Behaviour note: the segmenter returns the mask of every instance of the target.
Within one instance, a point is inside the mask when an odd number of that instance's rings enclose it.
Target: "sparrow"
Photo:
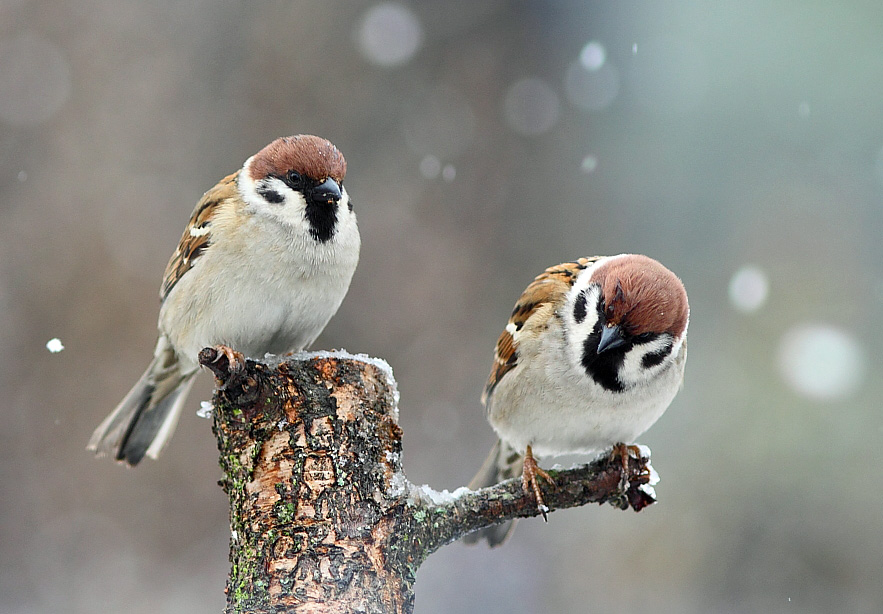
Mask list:
[[[170,438],[198,370],[197,354],[207,346],[223,346],[228,357],[241,364],[245,356],[260,358],[267,353],[280,354],[302,350],[315,340],[343,301],[359,259],[360,239],[354,207],[343,184],[347,161],[332,143],[316,136],[298,135],[276,139],[205,193],[196,206],[177,247],[166,268],[160,291],[159,335],[151,364],[128,394],[94,432],[86,448],[100,456],[107,455],[134,466],[146,456],[156,459]]]
[[[654,424],[671,403],[682,384],[687,351],[686,337],[689,315],[687,295],[681,280],[656,260],[643,255],[623,254],[614,256],[584,258],[548,268],[529,285],[518,300],[496,346],[492,370],[482,396],[488,419],[499,438],[484,464],[469,486],[474,489],[492,485],[521,473],[524,491],[533,493],[541,512],[546,513],[537,477],[550,478],[538,465],[536,458],[574,453],[594,454],[616,444],[621,455],[628,452],[622,442],[632,442]],[[492,547],[505,541],[514,526],[512,522],[472,533],[467,540],[473,543],[484,537]]]

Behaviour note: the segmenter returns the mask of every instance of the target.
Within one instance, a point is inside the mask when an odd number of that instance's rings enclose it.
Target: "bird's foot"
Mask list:
[[[217,350],[218,354],[214,361],[214,362],[218,362],[222,356],[226,358],[229,365],[228,369],[229,373],[236,375],[244,371],[246,367],[246,359],[243,354],[225,345],[219,345],[214,347]]]
[[[621,442],[614,445],[610,453],[610,461],[619,461],[621,469],[621,474],[620,487],[623,492],[627,491],[630,485],[629,478],[629,458],[642,459],[642,452],[640,447],[636,445],[629,445]]]
[[[545,504],[538,481],[538,477],[544,479],[550,486],[554,487],[554,483],[550,475],[539,466],[533,456],[531,446],[527,446],[523,462],[522,485],[524,492],[533,492],[539,510],[543,517],[544,521],[548,521],[547,516],[549,509]]]

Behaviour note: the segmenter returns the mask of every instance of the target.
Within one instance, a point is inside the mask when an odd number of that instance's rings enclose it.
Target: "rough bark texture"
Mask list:
[[[214,372],[218,381],[213,417],[224,475],[221,484],[230,499],[230,574],[226,590],[228,613],[408,613],[413,611],[413,586],[417,569],[430,553],[470,532],[513,518],[539,515],[533,496],[524,494],[518,479],[473,492],[462,488],[452,495],[409,484],[401,467],[402,434],[397,424],[397,394],[391,374],[380,363],[340,353],[293,357],[274,365],[249,360],[243,369],[229,363],[225,354],[206,348],[199,360]],[[594,502],[639,510],[654,501],[643,486],[651,479],[648,458],[628,458],[628,474],[624,480],[622,460],[604,458],[584,467],[550,472],[555,483],[544,488],[545,501],[551,510]]]

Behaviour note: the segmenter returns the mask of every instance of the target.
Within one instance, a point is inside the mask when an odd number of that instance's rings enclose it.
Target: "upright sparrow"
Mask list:
[[[258,357],[301,350],[313,342],[337,310],[346,293],[359,258],[360,238],[355,213],[343,183],[347,163],[336,147],[326,140],[309,134],[278,138],[245,162],[242,168],[206,192],[198,203],[165,272],[160,293],[159,336],[152,362],[135,386],[93,433],[87,449],[135,466],[145,455],[156,458],[170,438],[198,368],[197,355],[203,347],[222,345],[235,360],[243,355]]]

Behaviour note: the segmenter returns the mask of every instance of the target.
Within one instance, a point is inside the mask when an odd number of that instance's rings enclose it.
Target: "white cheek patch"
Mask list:
[[[307,227],[305,216],[306,201],[301,194],[292,190],[281,180],[275,177],[267,177],[255,182],[249,176],[247,163],[240,175],[239,184],[239,191],[248,208],[257,213],[274,217],[288,225],[296,228]]]
[[[280,179],[276,177],[267,177],[253,184],[256,194],[265,204],[283,206],[290,204],[294,197],[301,196],[295,192]]]
[[[255,185],[250,176],[250,166],[254,157],[250,157],[244,164],[237,178],[237,184],[238,190],[243,201],[250,205],[254,205],[257,199],[259,198],[255,190]]]
[[[658,374],[670,366],[672,357],[676,354],[671,335],[663,334],[648,343],[634,345],[625,355],[617,376],[621,383],[627,387],[633,386],[652,379]],[[666,354],[661,360],[655,358],[655,354]]]
[[[590,269],[581,273],[568,293],[563,310],[564,327],[567,332],[567,349],[572,365],[581,366],[585,340],[592,334],[599,318],[597,308],[601,290],[600,286],[590,283]]]
[[[239,174],[237,182],[240,195],[242,199],[250,208],[260,211],[268,211],[275,207],[282,207],[290,205],[298,196],[303,203],[303,197],[295,193],[280,179],[276,177],[265,177],[255,182],[251,177],[250,166],[253,158],[248,158]]]
[[[266,178],[255,183],[256,191],[267,203],[272,205],[285,203],[285,193],[279,185],[280,181],[274,178]]]

